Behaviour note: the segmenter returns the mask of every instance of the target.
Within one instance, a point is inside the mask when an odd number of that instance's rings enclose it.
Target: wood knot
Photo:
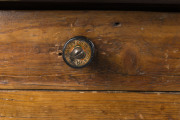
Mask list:
[[[126,46],[122,52],[121,56],[122,58],[122,73],[125,74],[133,75],[138,74],[140,60],[138,52],[138,50],[135,46],[134,48],[131,44],[131,46]]]

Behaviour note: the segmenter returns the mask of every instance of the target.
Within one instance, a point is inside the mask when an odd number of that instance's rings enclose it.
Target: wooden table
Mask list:
[[[180,120],[180,24],[180,12],[144,11],[138,11],[110,10],[106,11],[98,10],[2,10],[0,12],[0,105],[0,120],[138,120],[142,119],[149,120]],[[87,67],[80,69],[75,69],[66,65],[62,58],[62,49],[67,40],[78,35],[89,37],[95,45],[96,51],[96,55],[92,63]]]

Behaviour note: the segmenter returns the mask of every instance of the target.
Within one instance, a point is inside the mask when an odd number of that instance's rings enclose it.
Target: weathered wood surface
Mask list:
[[[53,91],[49,92],[45,91],[0,91],[0,119],[3,120],[64,120],[72,120],[70,119],[77,120],[139,120],[143,119],[148,120],[178,120],[180,117],[180,94],[148,93],[116,93],[110,92],[112,93],[92,92],[63,92]]]
[[[127,90],[160,91],[180,91],[180,13],[153,12],[111,11],[1,11],[0,14],[0,89],[58,89],[81,90]],[[67,66],[63,60],[61,55],[63,46],[68,39],[79,35],[86,36],[94,42],[96,49],[96,57],[93,63],[87,67],[82,69],[74,69]]]

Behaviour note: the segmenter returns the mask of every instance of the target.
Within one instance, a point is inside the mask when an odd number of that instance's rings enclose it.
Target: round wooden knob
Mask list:
[[[94,55],[94,44],[87,38],[83,36],[78,36],[71,38],[69,41],[68,40],[64,46],[63,51],[63,58],[67,65],[71,66],[69,67],[77,68],[81,68],[86,66],[91,62]]]

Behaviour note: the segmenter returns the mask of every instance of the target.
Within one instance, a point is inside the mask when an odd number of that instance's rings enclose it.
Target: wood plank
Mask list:
[[[69,119],[78,120],[132,120],[136,119],[138,120],[142,119],[149,120],[176,120],[180,119],[180,93],[175,94],[161,93],[128,93],[106,92],[69,92],[47,91],[0,91],[0,119],[3,120],[47,120],[71,120]]]
[[[0,11],[0,89],[55,89],[78,90],[122,90],[155,91],[180,91],[180,13],[153,12],[111,11]],[[94,42],[96,49],[96,56],[92,64],[85,68],[81,69],[74,69],[67,66],[61,57],[62,48],[66,41],[73,37],[79,35],[86,36]]]

